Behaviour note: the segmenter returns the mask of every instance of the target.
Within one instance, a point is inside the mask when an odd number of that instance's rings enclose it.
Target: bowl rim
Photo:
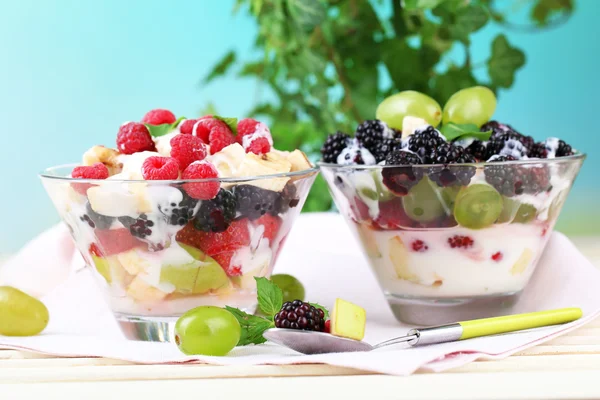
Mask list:
[[[193,183],[216,182],[235,183],[248,182],[267,179],[288,178],[295,178],[317,174],[319,171],[319,167],[314,165],[308,169],[297,171],[245,177],[220,177],[214,178],[192,179],[162,180],[150,180],[118,179],[90,179],[74,178],[67,176],[53,175],[52,172],[63,168],[73,168],[82,165],[79,163],[69,163],[58,165],[47,168],[38,174],[39,178],[66,182],[85,183],[91,183],[100,184],[103,182],[108,182],[116,184],[144,183],[146,184],[167,185]]]
[[[443,168],[452,167],[476,167],[481,168],[486,166],[490,166],[531,165],[543,164],[547,165],[556,164],[565,164],[581,160],[582,161],[586,159],[587,153],[579,152],[569,156],[558,157],[547,159],[532,158],[532,159],[508,161],[494,162],[481,162],[469,163],[447,164],[420,164],[402,165],[398,164],[390,165],[382,165],[378,164],[372,165],[361,165],[355,164],[347,165],[328,163],[319,160],[316,164],[319,168],[357,170],[374,170],[388,168],[408,167],[417,168],[424,168],[439,167]]]

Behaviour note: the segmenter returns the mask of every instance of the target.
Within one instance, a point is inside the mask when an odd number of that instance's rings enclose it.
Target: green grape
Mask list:
[[[498,223],[527,223],[532,221],[537,215],[538,211],[533,205],[525,203],[521,203],[516,200],[505,197],[503,199],[503,209],[498,219]]]
[[[211,306],[201,306],[190,310],[183,314],[177,321],[175,327],[175,341],[179,348],[184,354],[193,355],[223,356],[230,352],[239,342],[241,334],[241,328],[239,323],[235,317],[228,311],[222,308]]]
[[[445,214],[444,200],[439,197],[436,189],[428,178],[424,177],[418,184],[411,188],[406,196],[402,197],[402,201],[403,207],[406,213],[412,220],[420,222],[428,222],[437,219]]]
[[[441,106],[432,98],[422,93],[415,91],[403,91],[386,98],[379,105],[376,111],[376,118],[384,122],[390,127],[398,130],[402,129],[403,120],[405,116],[410,116],[422,118],[434,127],[438,126],[442,118]]]
[[[461,90],[452,95],[445,105],[443,112],[443,123],[446,124],[450,122],[458,124],[474,124],[479,127],[491,119],[495,111],[496,105],[496,98],[493,92],[488,88],[481,86],[476,86]]]
[[[495,188],[486,184],[475,184],[470,186],[462,188],[457,195],[454,208],[454,216],[457,222],[462,226],[472,229],[481,229],[489,226],[496,222],[501,214],[503,209],[503,202],[502,197]]]
[[[296,278],[290,275],[286,274],[276,274],[272,275],[270,280],[278,286],[282,290],[283,294],[283,302],[298,300],[304,301],[305,293],[304,287],[300,281]]]
[[[513,220],[514,223],[526,223],[530,222],[535,219],[537,214],[537,210],[534,206],[530,204],[524,203],[519,208]]]
[[[37,335],[45,329],[49,320],[49,314],[45,305],[40,301],[15,288],[3,285],[0,289],[0,335],[11,336],[30,336]]]

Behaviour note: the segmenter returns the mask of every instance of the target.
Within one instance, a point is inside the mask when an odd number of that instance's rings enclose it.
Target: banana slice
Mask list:
[[[427,121],[421,118],[410,116],[405,116],[403,120],[402,138],[405,138],[413,134],[416,129],[426,126],[431,125]]]
[[[278,155],[270,154],[259,156],[253,153],[247,153],[243,161],[238,168],[237,177],[249,177],[267,175],[290,172],[292,166],[290,162]],[[290,178],[284,177],[279,178],[250,180],[247,184],[278,192],[282,191],[289,179]]]
[[[288,155],[286,159],[291,163],[291,172],[306,170],[312,168],[312,165],[304,153],[300,150],[296,149]]]
[[[166,297],[168,293],[164,292],[157,288],[152,286],[145,282],[141,275],[135,277],[127,289],[127,295],[137,301],[144,302],[156,302],[161,300]]]
[[[120,173],[122,169],[122,164],[118,158],[120,153],[116,150],[102,146],[98,145],[91,148],[83,154],[83,165],[90,166],[94,164],[99,162],[104,164],[108,168],[110,176],[112,175]]]
[[[206,160],[212,163],[217,169],[219,173],[219,177],[224,178],[236,176],[239,167],[245,158],[246,154],[242,146],[237,143],[235,143],[226,147],[219,152],[206,158]]]

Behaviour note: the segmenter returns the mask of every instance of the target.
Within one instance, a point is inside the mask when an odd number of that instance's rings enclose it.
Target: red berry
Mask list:
[[[143,245],[145,244],[133,236],[128,228],[117,228],[119,229],[103,230],[95,230],[95,235],[98,242],[95,247],[94,251],[99,253],[104,256],[108,256],[124,252]]]
[[[245,149],[247,154],[251,152],[258,155],[263,154],[269,153],[271,149],[271,145],[266,137],[260,137],[251,141],[250,145]]]
[[[215,198],[220,189],[220,184],[218,180],[212,180],[212,181],[193,183],[186,183],[183,185],[184,189],[192,198],[200,200],[209,200]],[[204,160],[200,161],[197,161],[189,165],[183,172],[182,179],[187,180],[198,180],[203,179],[218,178],[218,172],[214,165]]]
[[[262,225],[264,228],[263,238],[269,239],[271,245],[278,233],[282,223],[282,219],[280,217],[269,214],[265,214],[255,221],[257,225]]]
[[[241,266],[237,265],[231,265],[231,261],[235,252],[230,250],[229,252],[225,252],[214,255],[213,257],[217,263],[221,266],[228,276],[238,276],[242,275]]]
[[[145,180],[176,180],[179,176],[179,164],[173,157],[167,157],[153,156],[147,158],[142,165],[142,175]]]
[[[80,179],[84,179],[103,180],[109,178],[109,172],[106,166],[102,163],[96,163],[91,166],[83,166],[75,167],[71,174],[72,178]],[[88,189],[93,185],[85,183],[74,183],[72,186],[74,190],[84,195],[86,195]]]
[[[401,198],[398,197],[388,201],[379,203],[379,216],[373,221],[377,226],[383,229],[394,229],[411,227],[415,224],[405,213]]]
[[[179,126],[179,130],[181,134],[192,134],[194,125],[195,125],[198,120],[196,119],[192,119],[190,120],[186,120],[182,122]]]
[[[140,123],[130,122],[120,126],[117,136],[117,147],[120,152],[124,154],[131,154],[144,151],[156,151],[154,143],[146,126]]]
[[[187,225],[177,233],[176,239],[178,241],[200,249],[206,254],[212,257],[218,254],[235,251],[241,247],[250,245],[250,233],[248,227],[247,219],[233,221],[228,228],[222,232],[209,232],[199,231],[194,228],[192,223]]]
[[[413,250],[413,251],[420,252],[424,252],[428,250],[428,246],[421,240],[416,240],[412,242],[411,246]]]
[[[170,111],[165,109],[155,109],[146,113],[142,119],[142,122],[152,125],[171,124],[175,122],[176,118],[174,114]]]
[[[326,320],[324,326],[324,332],[329,333],[331,332],[331,320]]]
[[[237,125],[237,140],[241,145],[243,136],[249,135],[255,133],[257,125],[260,122],[250,118],[246,118],[239,121]]]
[[[497,261],[495,262],[500,262],[503,258],[503,254],[500,252],[496,252],[491,256],[492,260]]]
[[[198,137],[187,134],[178,134],[170,140],[171,150],[171,156],[178,161],[181,170],[185,170],[188,166],[194,162],[203,160],[207,154],[207,148],[203,141]]]
[[[235,143],[235,138],[227,125],[223,126],[218,126],[211,130],[209,137],[210,153],[214,154],[220,151],[224,148],[230,145]]]
[[[210,116],[206,116],[197,120],[197,124],[195,124],[195,128],[192,132],[193,135],[198,137],[202,139],[205,143],[209,143],[210,132],[211,133],[213,129],[222,128],[229,130],[229,129],[226,123],[220,120],[215,119]]]
[[[468,236],[455,235],[454,237],[448,238],[448,242],[451,247],[454,248],[462,248],[466,249],[472,247],[474,243],[474,240]]]
[[[88,252],[92,255],[99,257],[102,257],[102,253],[98,247],[95,243],[92,243],[89,247]]]

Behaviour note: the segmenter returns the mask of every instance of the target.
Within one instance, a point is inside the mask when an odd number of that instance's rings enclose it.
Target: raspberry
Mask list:
[[[491,257],[492,260],[498,262],[500,262],[503,258],[503,254],[500,252],[495,252]]]
[[[428,160],[432,163],[437,164],[443,164],[444,166],[437,166],[428,168],[429,178],[442,187],[457,185],[467,186],[476,172],[476,168],[472,166],[459,165],[451,166],[453,164],[474,163],[475,159],[461,147],[448,143],[443,143],[431,151],[427,156]]]
[[[228,251],[230,252],[225,252],[214,255],[213,258],[223,269],[229,277],[234,276],[242,276],[241,266],[235,265],[231,265],[231,261],[235,253],[234,251]]]
[[[176,121],[176,117],[171,111],[164,109],[155,109],[146,113],[142,119],[142,122],[147,124],[154,125],[168,124],[172,124]]]
[[[250,135],[256,132],[259,122],[251,118],[246,118],[239,121],[237,125],[237,139],[238,143],[242,144],[242,140],[243,136]]]
[[[412,227],[414,223],[406,214],[401,199],[397,198],[388,201],[379,203],[379,215],[373,222],[379,229],[394,229]]]
[[[127,228],[117,228],[119,229],[105,230],[96,230],[95,234],[97,241],[96,247],[103,256],[108,256],[124,252],[134,248],[143,246],[143,243],[134,237]]]
[[[292,302],[285,302],[282,306],[281,310],[274,316],[274,323],[277,328],[281,328],[314,331],[323,332],[325,328],[324,311],[300,300],[295,300]]]
[[[96,163],[91,166],[80,166],[74,168],[71,174],[72,178],[81,179],[103,180],[109,178],[109,172],[107,168],[104,164],[100,163]],[[85,183],[73,183],[72,188],[81,194],[86,195],[88,189],[93,185]]]
[[[224,128],[222,125],[211,130],[209,137],[210,153],[213,154],[217,153],[226,147],[236,142],[234,137],[230,129],[225,124]]]
[[[279,201],[279,193],[269,190],[263,189],[259,187],[251,185],[236,185],[233,190],[238,207],[238,212],[251,220],[255,220],[267,213],[277,214],[277,205]]]
[[[247,219],[233,221],[229,227],[224,232],[205,232],[196,230],[191,223],[187,225],[177,233],[176,239],[181,242],[200,249],[211,257],[220,253],[229,252],[237,250],[241,247],[250,245],[250,232],[249,234]]]
[[[331,320],[327,320],[326,322],[325,320],[324,331],[324,332],[329,333],[331,332]]]
[[[271,215],[270,214],[266,214],[256,220],[256,224],[264,226],[263,238],[269,239],[270,243],[272,244],[274,239],[277,235],[282,224],[282,220],[280,217]]]
[[[199,210],[194,220],[194,226],[196,229],[208,232],[221,232],[226,230],[231,222],[235,218],[236,212],[236,201],[233,193],[225,189],[221,189],[214,199],[205,201],[202,202]]]
[[[474,240],[468,236],[455,235],[455,236],[448,238],[448,242],[451,248],[462,248],[467,249],[473,246],[474,242]]]
[[[421,240],[416,240],[411,243],[412,250],[416,252],[424,252],[428,250],[428,246]]]
[[[323,157],[323,161],[326,163],[337,163],[337,158],[350,142],[350,136],[342,132],[338,132],[329,135],[326,140],[321,149],[321,153]]]
[[[155,145],[146,126],[140,123],[130,122],[120,126],[117,136],[117,147],[120,152],[124,154],[131,154],[144,151],[156,151]]]
[[[220,189],[220,183],[216,179],[211,181],[195,183],[185,183],[183,186],[184,190],[193,198],[200,200],[209,200],[216,197]],[[194,180],[216,178],[218,177],[218,172],[214,165],[204,160],[202,161],[197,161],[189,165],[184,171],[182,175],[182,179],[187,180]]]
[[[179,174],[179,165],[174,158],[168,157],[153,156],[147,158],[142,165],[142,177],[146,180],[174,180],[178,178]]]
[[[183,171],[191,164],[196,161],[201,161],[207,156],[207,148],[203,141],[198,137],[186,134],[180,134],[175,136],[170,140],[171,150],[171,156],[179,163],[179,168]]]
[[[382,168],[382,180],[385,186],[396,195],[403,196],[407,194],[410,189],[420,181],[423,176],[423,168],[418,167],[414,168],[411,166],[422,164],[421,159],[416,154],[402,150],[397,150],[387,155],[385,162],[386,167]],[[391,167],[391,166],[404,165],[401,167]]]
[[[192,119],[190,120],[186,120],[182,122],[179,126],[179,132],[182,134],[192,134],[194,125],[196,124],[198,120],[196,119]]]
[[[224,128],[228,128],[226,123],[222,121],[213,118],[209,116],[205,116],[197,120],[193,128],[192,135],[196,136],[202,139],[206,143],[210,142],[209,141],[210,132],[214,129],[218,127]]]
[[[394,132],[389,128],[385,122],[378,120],[366,120],[359,125],[356,130],[355,136],[363,146],[369,150],[374,156],[376,151],[379,147],[381,142],[385,139],[394,139]],[[385,158],[385,154],[381,159],[377,160],[377,156],[376,159],[377,163]]]
[[[251,152],[258,155],[268,153],[271,149],[271,145],[266,137],[259,137],[253,140],[252,140],[250,144],[245,149],[247,154]]]

